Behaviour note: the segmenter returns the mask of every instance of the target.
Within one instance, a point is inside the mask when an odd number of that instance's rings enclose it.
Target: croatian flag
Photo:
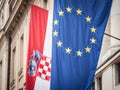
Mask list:
[[[50,86],[50,80],[51,74],[50,76],[51,70],[51,57],[52,41],[52,12],[49,11],[34,5],[31,5],[30,23],[29,31],[29,35],[28,50],[27,66],[26,69],[26,90],[49,90]]]

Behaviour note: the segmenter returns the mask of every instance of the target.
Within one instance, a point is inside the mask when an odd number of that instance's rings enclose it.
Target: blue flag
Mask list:
[[[53,42],[52,48],[53,52],[52,53],[52,62],[51,81],[51,90],[89,90],[91,89],[91,85],[93,81],[97,65],[100,52],[101,48],[102,41],[105,29],[108,19],[109,16],[112,3],[112,0],[54,0],[54,7],[53,26],[53,39],[52,44]]]

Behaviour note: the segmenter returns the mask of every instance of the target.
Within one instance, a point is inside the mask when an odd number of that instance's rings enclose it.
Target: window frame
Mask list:
[[[102,75],[98,77],[97,80],[97,90],[102,90]]]
[[[95,90],[95,82],[94,80],[91,86],[91,90]]]
[[[14,47],[12,51],[12,56],[10,66],[11,66],[10,69],[10,82],[14,80],[15,78],[15,63],[16,51],[16,47]]]
[[[2,73],[2,63],[2,59],[0,59],[0,73]],[[2,74],[0,76],[0,81],[2,80]],[[0,82],[0,88],[1,89],[2,82]]]
[[[115,85],[119,85],[120,83],[120,62],[119,62],[115,64]]]

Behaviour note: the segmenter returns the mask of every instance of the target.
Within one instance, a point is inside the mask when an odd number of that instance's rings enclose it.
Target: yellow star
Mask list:
[[[54,31],[53,34],[54,36],[58,36],[58,32],[56,31]]]
[[[87,53],[90,53],[91,52],[91,48],[89,48],[88,45],[85,49]]]
[[[76,10],[78,16],[80,14],[81,16],[82,10],[78,9],[79,10]]]
[[[91,32],[95,33],[96,32],[96,28],[93,26],[91,29],[90,27],[91,31]]]
[[[69,48],[64,49],[66,50],[66,53],[70,54],[72,50]]]
[[[90,38],[91,43],[95,44],[96,43],[96,39],[92,38],[91,40]]]
[[[73,9],[68,6],[67,9],[66,7],[67,12],[71,13],[72,10]]]
[[[54,22],[54,25],[58,25],[59,21],[55,19],[53,22]]]
[[[61,47],[62,46],[62,42],[60,41],[58,41],[57,44],[58,47]]]
[[[64,12],[62,10],[58,12],[59,14],[59,16],[63,16]]]
[[[86,18],[86,22],[91,22],[91,18],[89,16],[87,17]]]
[[[82,56],[82,52],[79,50],[75,53],[77,53],[77,56]]]

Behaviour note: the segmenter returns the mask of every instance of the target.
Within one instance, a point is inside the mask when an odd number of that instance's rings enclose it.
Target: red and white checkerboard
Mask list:
[[[42,56],[40,60],[40,62],[38,66],[37,76],[41,77],[41,78],[49,81],[50,80],[51,66],[51,58],[45,57],[47,56]]]

